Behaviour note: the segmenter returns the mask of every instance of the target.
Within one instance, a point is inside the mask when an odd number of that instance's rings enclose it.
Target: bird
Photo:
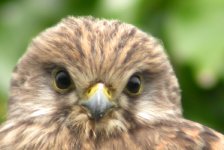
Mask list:
[[[182,112],[180,86],[173,67],[161,41],[153,36],[130,24],[117,20],[110,20],[88,16],[78,17],[68,16],[55,25],[42,32],[31,41],[25,53],[18,62],[13,71],[10,87],[7,118],[0,128],[0,150],[7,150],[89,150],[206,150],[224,150],[224,136],[215,130],[198,123],[185,119]]]

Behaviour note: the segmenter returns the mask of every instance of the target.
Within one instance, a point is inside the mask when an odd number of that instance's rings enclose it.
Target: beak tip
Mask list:
[[[92,112],[91,114],[91,118],[95,120],[96,121],[100,120],[100,117],[101,119],[104,115],[104,112]]]
[[[81,104],[88,112],[88,115],[90,118],[98,121],[99,119],[103,117],[110,108],[114,107],[114,105],[110,102],[107,103],[107,105],[97,105],[97,106],[91,103],[91,100],[90,102],[86,102]]]
[[[111,100],[111,96],[107,89],[102,83],[99,83],[92,87],[91,87],[87,95],[87,100],[85,100],[81,101],[81,105],[85,107],[88,111],[90,118],[92,118],[96,120],[98,120],[104,116],[108,109],[109,109],[114,106],[114,104]]]

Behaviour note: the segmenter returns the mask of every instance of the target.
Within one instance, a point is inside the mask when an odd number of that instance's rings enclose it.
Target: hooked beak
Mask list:
[[[81,105],[88,109],[90,113],[92,118],[96,120],[98,120],[103,117],[103,116],[106,112],[108,110],[112,107],[116,105],[111,101],[112,97],[111,93],[105,85],[101,83],[98,83],[89,89],[86,94],[87,98],[87,100],[85,100],[81,101]]]

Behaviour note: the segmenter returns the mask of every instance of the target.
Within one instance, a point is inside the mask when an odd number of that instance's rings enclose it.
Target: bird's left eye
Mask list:
[[[136,96],[140,94],[141,94],[142,88],[142,80],[141,80],[142,78],[138,75],[132,75],[129,80],[126,86],[126,90],[128,94],[132,96]]]
[[[64,93],[71,89],[73,84],[72,85],[72,81],[68,73],[68,72],[63,69],[57,69],[52,72],[53,76],[53,87],[56,91],[60,93]]]

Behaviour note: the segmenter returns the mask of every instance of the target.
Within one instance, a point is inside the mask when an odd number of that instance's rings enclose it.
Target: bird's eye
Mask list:
[[[64,93],[71,89],[73,84],[73,83],[68,73],[68,72],[63,69],[57,69],[52,72],[53,76],[53,87],[56,91],[60,93]]]
[[[134,75],[132,76],[131,76],[126,86],[126,90],[128,94],[132,96],[136,96],[140,94],[141,94],[142,88],[142,81],[140,76],[138,75]]]

